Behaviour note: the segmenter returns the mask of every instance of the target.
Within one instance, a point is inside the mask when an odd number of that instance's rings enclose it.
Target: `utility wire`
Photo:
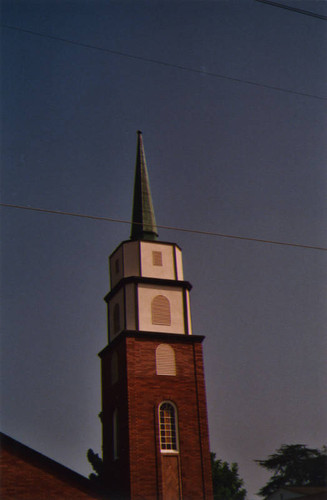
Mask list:
[[[196,230],[178,227],[161,225],[157,225],[158,228],[201,235],[218,237],[241,240],[263,243],[286,246],[309,249],[324,251],[327,251],[327,247],[323,247],[308,245],[285,242],[240,236],[220,233],[208,231]],[[132,225],[131,221],[113,218],[97,216],[56,210],[51,210],[28,206],[18,205],[14,204],[0,203],[0,206],[19,209],[39,212],[58,215],[63,215],[88,219],[101,221],[112,222]]]
[[[72,40],[51,35],[44,34],[37,32],[8,25],[0,25],[5,28],[33,35],[58,41],[82,47],[100,51],[123,57],[155,64],[180,70],[208,76],[212,77],[245,84],[276,91],[323,100],[327,100],[327,97],[319,96],[313,94],[291,90],[286,88],[264,84],[250,80],[232,77],[217,73],[167,62],[156,59],[148,58],[141,56],[133,55],[125,52],[117,51],[93,45]]]
[[[273,6],[296,12],[302,14],[325,20],[327,20],[327,16],[326,16],[309,11],[301,9],[277,2],[269,0],[256,0],[256,1],[267,4]]]

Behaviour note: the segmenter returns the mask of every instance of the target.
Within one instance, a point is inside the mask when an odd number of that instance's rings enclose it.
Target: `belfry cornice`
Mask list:
[[[126,338],[133,338],[143,340],[163,342],[167,342],[171,344],[178,343],[182,343],[197,344],[202,343],[206,336],[199,335],[171,334],[167,333],[130,330],[124,330],[119,333],[115,339],[97,354],[102,359],[106,354],[106,353],[111,351],[115,346]]]
[[[161,287],[170,286],[168,287],[181,288],[186,289],[190,291],[193,287],[189,281],[182,281],[158,278],[147,277],[133,276],[129,276],[120,280],[117,284],[104,298],[105,301],[108,302],[112,296],[116,294],[122,287],[130,283],[138,284],[155,285]]]

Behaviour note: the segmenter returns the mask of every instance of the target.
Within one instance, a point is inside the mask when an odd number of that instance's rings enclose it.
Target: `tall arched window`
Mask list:
[[[113,427],[113,459],[116,460],[119,458],[119,428],[118,415],[118,411],[116,407],[113,413],[113,419],[112,423]]]
[[[111,358],[111,383],[112,385],[116,383],[118,380],[118,356],[116,351],[114,351]]]
[[[161,452],[165,452],[178,451],[177,421],[177,411],[173,403],[165,401],[159,405],[159,422],[160,442],[160,446]]]
[[[168,299],[164,295],[159,295],[154,297],[151,303],[152,324],[170,326],[171,324],[170,304]]]
[[[120,329],[120,308],[118,303],[116,303],[114,307],[113,314],[113,322],[114,334],[118,333]]]
[[[169,345],[165,344],[160,344],[156,350],[156,375],[164,375],[175,376],[176,372],[175,353],[173,348]]]

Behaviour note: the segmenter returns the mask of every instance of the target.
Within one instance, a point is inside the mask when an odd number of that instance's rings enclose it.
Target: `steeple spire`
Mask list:
[[[131,240],[156,240],[158,236],[152,200],[148,175],[142,137],[142,132],[138,130],[137,151],[134,184],[133,212],[132,219]]]

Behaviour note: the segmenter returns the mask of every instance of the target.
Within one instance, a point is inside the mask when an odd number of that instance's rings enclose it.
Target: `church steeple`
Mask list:
[[[183,500],[213,500],[202,350],[203,336],[192,334],[190,299],[191,284],[184,280],[181,248],[176,243],[157,241],[157,230],[151,197],[141,132],[138,133],[133,214],[131,240],[122,242],[109,257],[110,277],[110,290],[105,298],[108,314],[108,344],[100,353],[102,368],[102,410],[101,419],[103,430],[103,476],[105,485],[108,490],[108,498],[124,500]]]
[[[134,184],[134,189],[133,208],[132,219],[131,240],[156,240],[158,236],[152,200],[145,156],[142,136],[142,132],[138,130],[137,151]]]

